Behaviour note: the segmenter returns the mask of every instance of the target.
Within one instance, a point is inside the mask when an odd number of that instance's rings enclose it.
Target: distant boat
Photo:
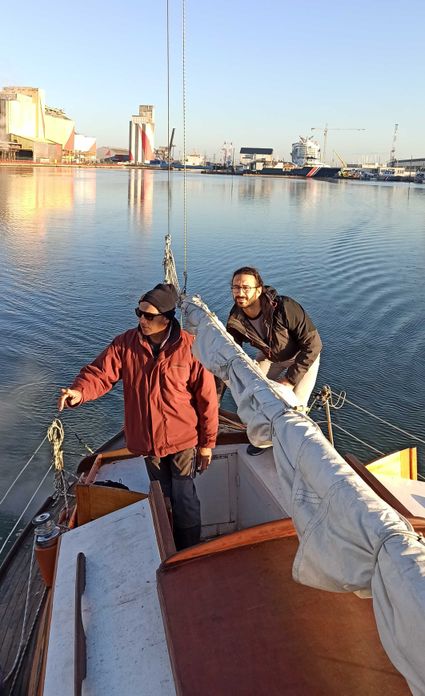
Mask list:
[[[285,168],[281,167],[271,167],[264,168],[258,172],[260,174],[291,177],[318,178],[334,178],[338,176],[341,169],[340,167],[334,167],[324,164],[311,166],[307,165],[302,167]]]
[[[265,167],[258,173],[269,175],[314,178],[335,178],[339,173],[342,167],[332,167],[320,161],[320,147],[312,136],[306,137],[300,136],[300,140],[293,144],[291,153],[292,163],[279,162],[273,167]]]

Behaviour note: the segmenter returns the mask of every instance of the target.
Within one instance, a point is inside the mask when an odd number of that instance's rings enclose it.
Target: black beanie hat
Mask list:
[[[147,292],[140,298],[139,302],[147,302],[155,307],[160,313],[164,313],[175,310],[178,298],[177,292],[174,286],[170,284],[161,283],[156,285],[153,289]]]

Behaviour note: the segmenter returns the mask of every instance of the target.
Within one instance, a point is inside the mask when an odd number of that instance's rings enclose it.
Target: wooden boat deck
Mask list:
[[[292,523],[287,519],[237,533],[237,544],[232,544],[232,534],[211,544],[211,553],[204,555],[206,545],[192,548],[166,560],[158,570],[158,587],[172,663],[177,693],[186,696],[216,696],[220,694],[266,695],[317,696],[355,696],[359,694],[397,696],[411,693],[406,682],[389,661],[380,643],[373,614],[371,600],[360,599],[352,594],[338,594],[321,591],[297,584],[292,579],[291,570],[298,543],[294,529],[288,537],[279,537],[278,526],[290,531]],[[258,542],[258,530],[270,528],[270,538]]]
[[[11,556],[6,559],[0,570],[0,625],[3,629],[0,633],[0,664],[4,679],[14,665],[19,647],[24,616],[25,602],[32,550],[33,540],[32,528],[30,527],[27,534],[23,535],[21,543]],[[37,632],[33,630],[23,656],[21,669],[17,670],[16,682],[13,674],[3,688],[2,696],[25,696],[28,692],[28,686],[37,640]],[[47,593],[36,563],[32,570],[31,590],[29,599],[25,633],[23,640],[27,640],[38,612],[41,614],[47,601]]]

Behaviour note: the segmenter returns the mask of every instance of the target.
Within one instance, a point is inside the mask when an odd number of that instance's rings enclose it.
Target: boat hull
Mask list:
[[[259,172],[260,174],[278,176],[312,178],[334,178],[338,176],[341,168],[337,167],[313,166],[306,166],[302,167],[297,167],[293,169],[286,169],[264,168]]]

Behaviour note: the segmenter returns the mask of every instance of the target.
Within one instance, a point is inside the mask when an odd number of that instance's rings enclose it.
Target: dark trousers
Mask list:
[[[196,471],[196,448],[189,448],[182,451],[162,457],[146,456],[145,461],[150,480],[159,481],[164,496],[170,499],[172,507],[174,537],[177,550],[199,543],[201,526],[200,504],[193,481]]]

